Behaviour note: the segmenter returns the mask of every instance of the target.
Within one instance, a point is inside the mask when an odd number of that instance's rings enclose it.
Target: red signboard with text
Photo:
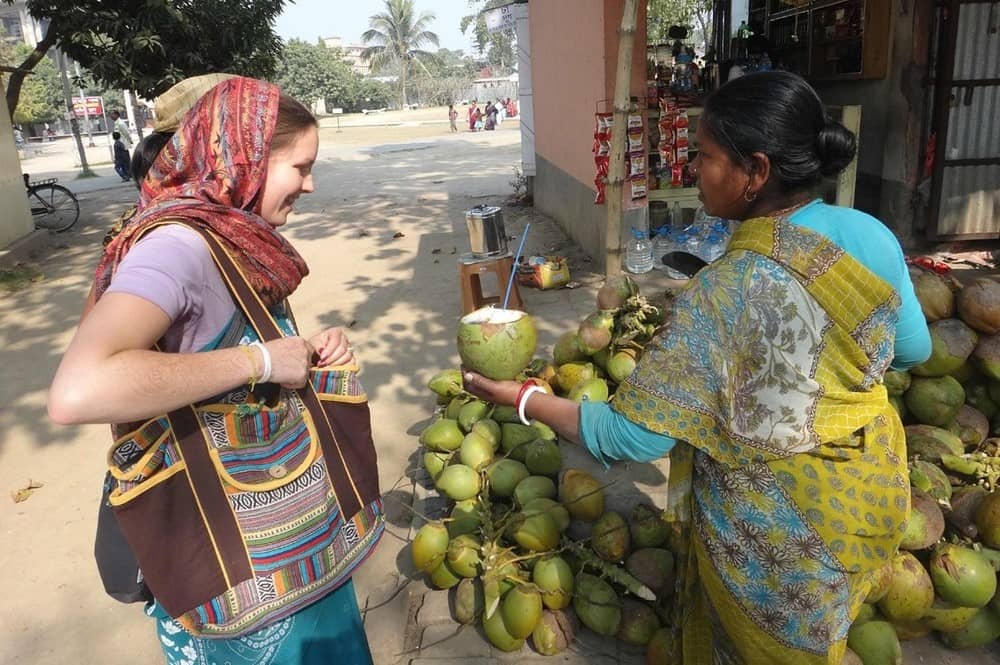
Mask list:
[[[86,115],[93,117],[99,117],[103,115],[103,98],[96,96],[89,96],[85,97],[72,97],[74,114],[77,118],[81,118],[85,117],[85,113],[84,108],[86,108]]]

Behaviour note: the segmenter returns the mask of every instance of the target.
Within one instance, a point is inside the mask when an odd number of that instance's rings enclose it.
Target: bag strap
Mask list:
[[[318,438],[323,450],[335,495],[345,518],[350,518],[363,509],[368,502],[377,497],[371,497],[366,501],[354,480],[349,469],[333,427],[311,382],[307,382],[305,388],[295,390],[313,418]],[[266,341],[282,338],[283,333],[255,290],[251,287],[246,277],[216,235],[199,225],[185,224],[203,236],[221,273],[235,299],[260,337]]]

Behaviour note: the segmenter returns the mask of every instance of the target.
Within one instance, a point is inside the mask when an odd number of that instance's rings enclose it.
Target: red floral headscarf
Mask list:
[[[152,225],[171,218],[181,218],[210,230],[218,235],[264,302],[270,306],[287,298],[308,272],[305,261],[289,243],[260,217],[260,194],[266,178],[268,156],[277,118],[280,90],[274,85],[254,79],[235,77],[212,88],[188,112],[171,141],[161,151],[143,182],[136,216],[106,248],[95,276],[97,297],[104,293],[124,256]]]

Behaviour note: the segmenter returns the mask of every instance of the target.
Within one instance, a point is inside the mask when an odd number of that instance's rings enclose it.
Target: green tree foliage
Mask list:
[[[6,95],[9,108],[15,108],[27,73],[37,66],[50,48],[56,46],[89,70],[95,79],[107,87],[131,89],[148,98],[152,98],[187,76],[222,71],[263,78],[273,74],[282,42],[273,30],[273,23],[281,12],[286,0],[154,0],[109,2],[105,0],[27,0],[28,13],[48,26],[44,37],[7,80]],[[9,5],[14,0],[0,0]]]
[[[43,58],[24,83],[18,106],[13,110],[12,119],[14,123],[40,123],[54,120],[62,115],[65,105],[58,71],[50,58]],[[29,46],[19,43],[0,46],[0,63],[6,66],[22,62],[32,50]],[[3,76],[5,83],[7,75]]]
[[[471,87],[477,73],[476,63],[463,55],[461,51],[441,48],[437,51],[434,58],[426,63],[426,71],[418,72],[413,82],[419,101],[426,105],[446,105],[460,99],[464,92]]]
[[[471,28],[474,45],[480,56],[485,58],[487,62],[494,70],[494,75],[503,75],[511,72],[515,63],[514,43],[515,37],[513,30],[507,30],[490,33],[487,28],[483,11],[509,4],[509,0],[469,0],[469,6],[476,13],[465,16],[461,19],[460,28],[466,34]]]
[[[398,72],[401,106],[405,107],[408,102],[407,87],[412,70],[417,66],[426,71],[426,62],[433,60],[433,55],[421,48],[427,44],[439,46],[439,37],[428,28],[435,18],[434,13],[424,12],[417,15],[413,0],[384,0],[385,11],[371,16],[369,21],[370,29],[362,34],[362,40],[369,45],[362,53],[362,57],[375,69],[392,68]]]
[[[364,79],[352,70],[349,63],[342,58],[340,49],[331,49],[321,44],[311,44],[294,38],[284,46],[274,81],[286,93],[310,108],[319,99],[325,100],[327,108],[342,108],[348,112],[369,108],[382,107],[387,104],[390,93],[389,87],[379,82]]]
[[[689,37],[693,37],[696,43],[706,48],[711,45],[712,9],[714,4],[714,0],[647,0],[647,40],[650,44],[671,42],[668,36],[668,30],[673,25],[687,26],[690,30]]]

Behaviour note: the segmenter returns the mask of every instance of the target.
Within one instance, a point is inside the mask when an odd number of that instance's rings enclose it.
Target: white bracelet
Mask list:
[[[533,422],[528,420],[525,413],[526,403],[531,395],[538,392],[546,392],[541,386],[533,385],[525,389],[520,401],[517,406],[517,410],[520,421],[525,425],[531,425]]]
[[[249,344],[249,346],[259,349],[262,355],[263,369],[257,383],[265,383],[271,380],[272,368],[272,361],[269,351],[263,343],[259,341],[254,341]]]

